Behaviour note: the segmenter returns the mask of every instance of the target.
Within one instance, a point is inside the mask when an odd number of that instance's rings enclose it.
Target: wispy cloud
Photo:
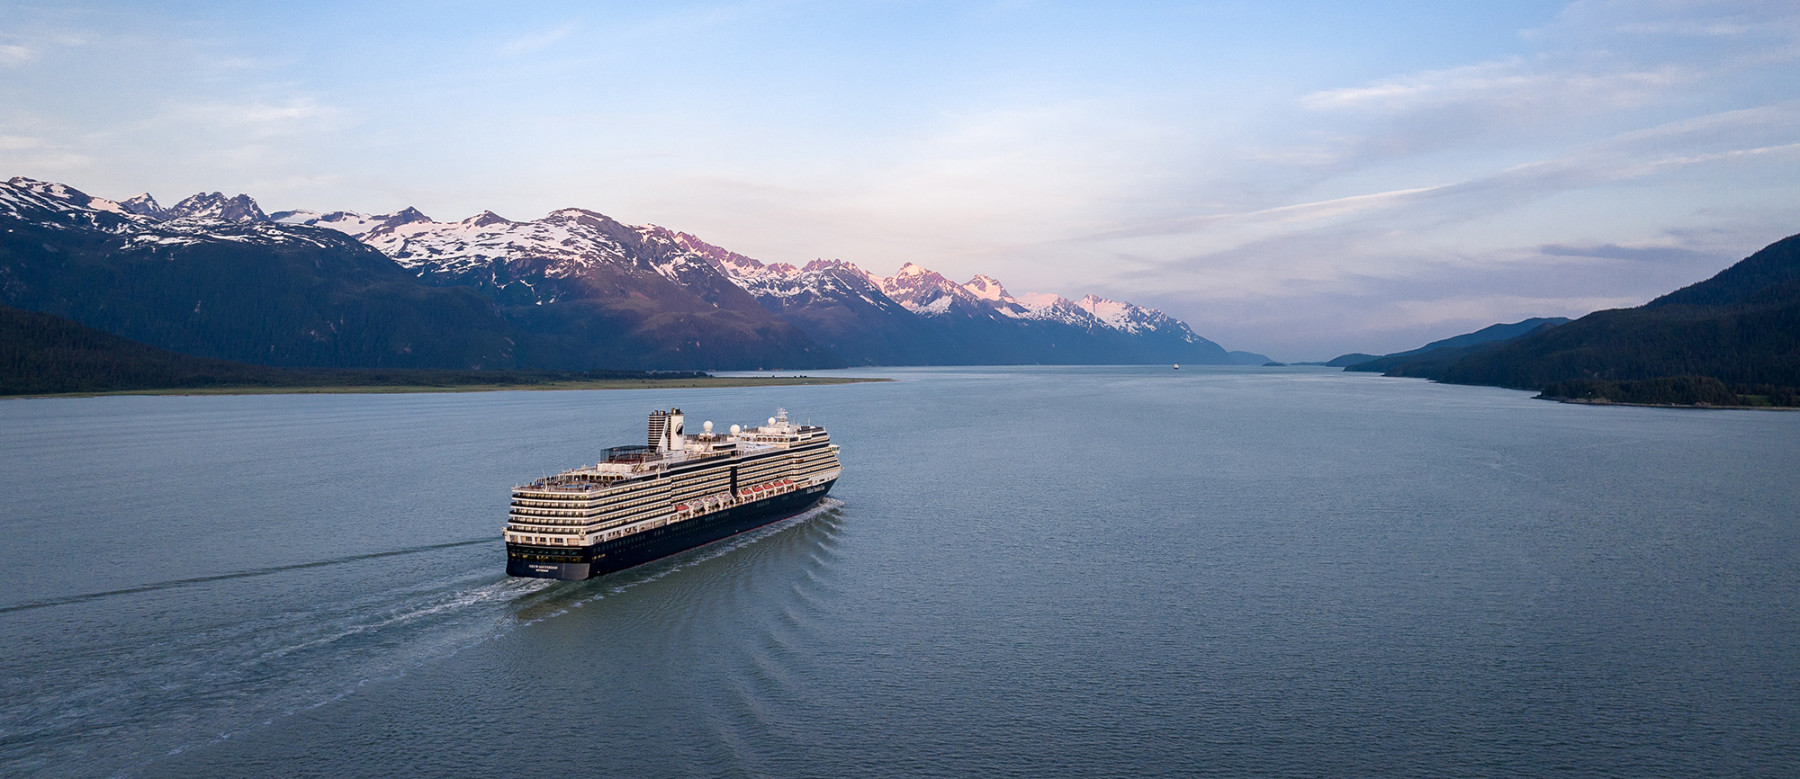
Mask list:
[[[1158,221],[1153,223],[1121,227],[1078,237],[1084,241],[1104,241],[1116,239],[1188,233],[1215,228],[1231,223],[1256,223],[1286,226],[1293,226],[1348,216],[1377,209],[1392,208],[1403,204],[1410,198],[1442,189],[1439,185],[1377,192],[1302,203],[1284,205],[1247,211],[1201,214]]]
[[[28,171],[43,175],[49,171],[86,170],[91,168],[94,162],[93,157],[75,150],[64,144],[39,136],[0,132],[0,156],[15,173]]]
[[[1595,110],[1612,110],[1641,104],[1675,86],[1693,82],[1696,76],[1672,65],[1646,69],[1628,68],[1604,72],[1568,72],[1536,59],[1513,58],[1444,70],[1429,71],[1383,80],[1367,85],[1326,90],[1301,97],[1301,106],[1318,110],[1361,110],[1410,111],[1459,105],[1479,107],[1490,113],[1548,108]]]
[[[1697,259],[1714,259],[1704,253],[1677,246],[1623,246],[1616,244],[1580,245],[1546,244],[1537,248],[1540,253],[1554,257],[1590,258],[1631,262],[1690,262]]]
[[[1379,270],[1358,261],[1346,250],[1356,242],[1380,242],[1487,218],[1524,205],[1599,186],[1660,174],[1675,168],[1741,163],[1761,157],[1800,157],[1800,143],[1643,159],[1620,151],[1631,145],[1622,143],[1588,148],[1566,157],[1518,165],[1493,173],[1446,184],[1363,194],[1236,213],[1209,214],[1093,234],[1083,240],[1100,243],[1153,236],[1205,235],[1216,241],[1220,232],[1253,227],[1275,227],[1279,230],[1245,233],[1247,239],[1226,248],[1290,245],[1297,254],[1317,255],[1324,246],[1338,247],[1333,262],[1322,267],[1337,269],[1322,278],[1347,278],[1363,274],[1392,275],[1410,272],[1391,255],[1380,260]],[[1133,272],[1148,278],[1172,268],[1211,264],[1211,254],[1165,257]],[[1544,244],[1543,255],[1605,257],[1624,251],[1613,244],[1613,254],[1578,254],[1566,244]],[[1693,252],[1675,254],[1665,246],[1662,257],[1698,258],[1704,255]],[[1494,263],[1502,259],[1489,254],[1475,263]],[[1441,256],[1431,262],[1444,262],[1449,256]]]
[[[8,134],[0,134],[0,151],[18,151],[22,150],[46,148],[49,144],[43,139],[34,137]]]
[[[1507,319],[1523,319],[1541,315],[1533,312],[1579,312],[1583,314],[1597,310],[1630,307],[1644,302],[1636,297],[1610,296],[1525,296],[1488,293],[1475,295],[1419,300],[1403,300],[1395,302],[1378,320],[1370,321],[1368,325],[1393,330],[1408,330],[1418,326],[1431,326],[1452,322],[1472,327],[1483,326]]]
[[[254,138],[315,133],[335,128],[344,114],[343,110],[308,97],[293,97],[275,100],[211,101],[175,104],[165,110],[166,121],[193,126],[211,126],[214,130],[227,129],[235,133]]]
[[[555,27],[514,37],[504,42],[500,47],[502,54],[517,55],[537,52],[548,48],[567,37],[578,29],[576,22],[568,22]]]
[[[21,65],[34,59],[37,53],[29,47],[17,44],[0,44],[0,65],[11,66]]]

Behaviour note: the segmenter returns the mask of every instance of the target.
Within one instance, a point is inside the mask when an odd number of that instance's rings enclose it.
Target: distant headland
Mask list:
[[[1776,242],[1711,277],[1634,308],[1604,310],[1576,319],[1534,319],[1492,327],[1413,350],[1383,356],[1345,355],[1327,364],[1392,376],[1417,377],[1448,383],[1496,386],[1540,391],[1539,398],[1584,403],[1659,406],[1756,408],[1800,406],[1800,234]]]

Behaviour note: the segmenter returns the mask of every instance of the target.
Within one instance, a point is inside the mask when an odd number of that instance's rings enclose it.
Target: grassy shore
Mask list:
[[[815,377],[797,376],[716,377],[712,376],[659,379],[606,379],[504,383],[281,386],[243,385],[139,389],[18,395],[8,397],[87,397],[121,395],[225,395],[278,394],[373,394],[471,392],[718,388],[830,385],[890,381],[884,378]]]

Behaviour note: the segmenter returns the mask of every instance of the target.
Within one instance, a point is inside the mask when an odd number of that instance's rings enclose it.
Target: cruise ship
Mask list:
[[[610,573],[715,541],[798,514],[825,497],[842,472],[837,451],[824,427],[790,422],[784,409],[757,428],[732,425],[727,433],[715,433],[712,422],[705,422],[701,434],[687,435],[681,409],[650,413],[647,444],[608,448],[600,461],[513,488],[510,515],[504,534],[508,558],[507,573],[513,576],[581,580]]]

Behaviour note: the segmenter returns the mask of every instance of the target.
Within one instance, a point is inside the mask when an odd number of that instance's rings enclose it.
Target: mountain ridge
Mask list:
[[[498,227],[493,233],[566,218],[571,214],[581,214],[663,239],[693,253],[736,281],[772,274],[785,279],[820,269],[819,263],[830,263],[864,275],[886,295],[915,313],[927,315],[942,313],[953,305],[972,306],[983,300],[1010,316],[1045,319],[1112,327],[1129,333],[1180,322],[1159,311],[1090,294],[1076,301],[1045,293],[1029,293],[1021,299],[1010,296],[998,280],[979,273],[967,284],[958,284],[917,263],[905,262],[893,275],[882,277],[843,260],[816,260],[802,268],[788,263],[767,263],[707,242],[692,234],[650,224],[630,226],[586,209],[564,207],[538,220],[512,221],[487,210],[455,224],[473,227]],[[405,225],[433,222],[413,207],[392,214],[368,215],[351,212],[280,211],[269,217],[273,221],[326,227],[351,234],[410,267],[421,261],[414,246],[398,234]],[[437,251],[450,256],[469,247],[439,247]],[[989,286],[1000,291],[996,296],[986,291]],[[493,260],[492,254],[477,259]]]
[[[1533,317],[1513,323],[1493,324],[1475,331],[1438,340],[1414,349],[1356,360],[1353,355],[1344,355],[1327,362],[1326,366],[1343,367],[1348,371],[1367,372],[1385,372],[1401,364],[1429,361],[1441,361],[1466,354],[1479,347],[1510,341],[1547,328],[1565,324],[1571,320],[1565,317]]]
[[[253,253],[275,246],[310,245],[326,253],[351,251],[349,246],[307,231],[323,229],[379,254],[428,288],[473,290],[504,321],[492,328],[511,344],[503,364],[514,367],[557,367],[558,358],[639,368],[827,367],[844,364],[941,364],[1083,362],[1151,362],[1227,363],[1241,360],[1162,312],[1089,294],[1077,302],[1054,295],[1011,296],[997,280],[980,274],[961,285],[913,262],[884,278],[843,260],[815,260],[804,265],[762,262],[668,227],[625,224],[592,210],[565,207],[533,220],[513,221],[488,210],[457,222],[437,222],[413,207],[377,216],[348,211],[264,210],[245,194],[197,193],[165,209],[149,192],[118,202],[86,195],[65,185],[17,178],[8,181],[0,204],[35,191],[40,219],[119,237],[119,244],[94,251],[157,250],[201,251],[191,247],[235,244]]]
[[[1483,345],[1440,359],[1405,361],[1387,367],[1386,375],[1420,377],[1448,383],[1487,385],[1544,391],[1547,397],[1642,398],[1658,402],[1712,403],[1710,398],[1725,390],[1747,396],[1782,395],[1781,388],[1800,387],[1800,234],[1781,239],[1703,281],[1681,288],[1639,307],[1598,311],[1564,324],[1506,341]]]

